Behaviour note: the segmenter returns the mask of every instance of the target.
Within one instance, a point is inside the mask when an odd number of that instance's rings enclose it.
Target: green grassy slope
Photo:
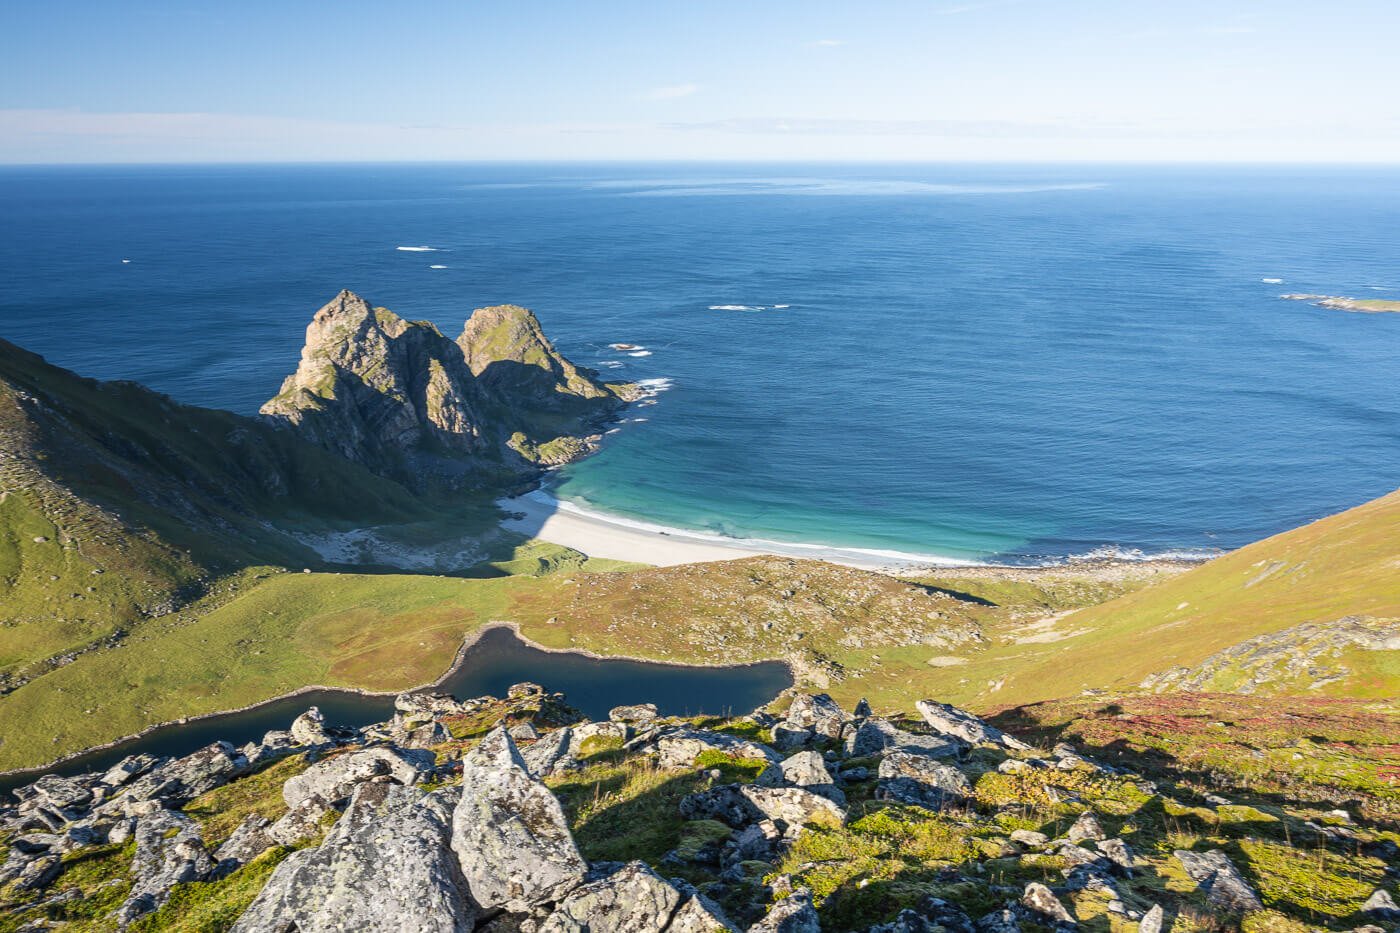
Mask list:
[[[239,579],[236,598],[194,604],[183,612],[141,628],[117,646],[87,654],[0,698],[0,721],[8,725],[0,751],[0,770],[30,766],[174,719],[242,707],[312,684],[396,691],[432,681],[445,672],[465,635],[491,616],[516,578],[481,580],[412,575],[309,574],[249,571]]]
[[[409,531],[442,523],[443,511],[387,481],[262,422],[229,413],[181,405],[132,383],[104,383],[82,378],[0,340],[0,689],[21,683],[69,660],[72,654],[101,645],[204,594],[215,579],[246,566],[271,563],[316,567],[324,564],[287,530],[322,532],[381,522],[402,523]],[[469,502],[455,511],[460,533],[489,526],[495,510]]]
[[[1012,645],[990,654],[968,669],[968,677],[1003,681],[999,690],[982,692],[981,703],[1022,703],[1073,695],[1087,688],[1128,687],[1167,667],[1196,665],[1211,655],[1256,636],[1283,631],[1306,622],[1330,623],[1351,615],[1384,619],[1400,617],[1400,491],[1240,549],[1167,581],[1069,615],[1057,624],[1063,632],[1077,633],[1050,643]],[[1374,695],[1400,694],[1400,684],[1383,652],[1369,652],[1364,664],[1375,683],[1362,684],[1362,692]],[[1341,684],[1330,692],[1347,694],[1359,685]]]

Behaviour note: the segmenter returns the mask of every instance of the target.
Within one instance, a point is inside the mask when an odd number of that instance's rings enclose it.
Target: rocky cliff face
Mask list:
[[[590,450],[590,431],[629,399],[629,386],[599,382],[594,372],[575,366],[554,348],[529,310],[510,305],[476,310],[455,342],[429,322],[410,322],[345,290],[312,317],[298,370],[286,380],[279,394],[263,406],[262,414],[293,429],[304,438],[379,473],[418,487],[474,487],[571,459]]]

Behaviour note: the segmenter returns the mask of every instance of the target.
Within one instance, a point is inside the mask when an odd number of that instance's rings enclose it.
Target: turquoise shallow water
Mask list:
[[[1394,489],[1400,452],[1400,315],[1349,314],[1278,299],[1283,291],[1400,298],[1400,171],[1375,169],[896,166],[694,166],[558,165],[16,169],[0,170],[0,263],[8,287],[0,297],[0,334],[91,376],[136,378],[188,401],[253,412],[294,366],[307,317],[341,286],[455,334],[472,307],[509,300],[532,307],[567,354],[616,378],[661,380],[654,404],[632,410],[599,454],[557,475],[557,495],[619,516],[735,536],[974,559],[1053,560],[1085,552],[1202,553],[1235,546]]]

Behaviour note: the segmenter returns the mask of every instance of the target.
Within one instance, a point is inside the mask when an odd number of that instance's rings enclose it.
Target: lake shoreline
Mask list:
[[[778,663],[787,668],[791,680],[796,681],[796,673],[790,662],[782,658],[763,659],[739,664],[705,663],[681,663],[621,654],[601,654],[584,648],[554,648],[537,643],[523,634],[517,622],[492,619],[464,637],[445,673],[430,683],[394,691],[377,691],[359,687],[308,685],[243,706],[155,723],[137,732],[74,752],[35,767],[0,771],[0,782],[11,784],[17,778],[38,777],[79,759],[115,749],[122,745],[148,737],[159,731],[237,715],[313,693],[328,692],[371,698],[391,698],[406,694],[427,692],[439,688],[461,672],[470,650],[490,632],[506,629],[525,646],[543,653],[573,655],[601,661],[628,661],[660,667],[712,669],[742,669],[764,664]]]

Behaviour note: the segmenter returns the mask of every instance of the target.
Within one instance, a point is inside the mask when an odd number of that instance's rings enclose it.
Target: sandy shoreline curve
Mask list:
[[[500,527],[537,539],[572,548],[589,556],[661,566],[729,560],[764,555],[820,560],[860,569],[883,572],[904,571],[927,567],[963,567],[986,566],[980,562],[928,555],[904,555],[894,552],[762,540],[736,539],[685,529],[669,528],[592,511],[556,498],[541,488],[496,502],[507,514]]]

